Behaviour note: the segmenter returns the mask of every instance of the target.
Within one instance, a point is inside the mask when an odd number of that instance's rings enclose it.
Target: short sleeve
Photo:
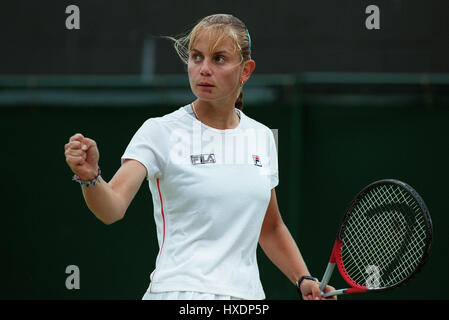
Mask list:
[[[121,164],[127,159],[133,159],[138,161],[146,167],[148,175],[147,178],[150,179],[161,176],[163,171],[163,166],[164,160],[163,153],[161,150],[161,138],[160,140],[161,131],[157,122],[152,119],[148,119],[137,131],[132,138],[121,158]],[[154,142],[156,141],[160,142],[157,144]]]
[[[274,137],[273,130],[270,130],[270,135],[269,152],[270,166],[269,164],[270,170],[269,174],[270,180],[270,190],[274,188],[279,184],[278,165],[278,156],[275,138]]]

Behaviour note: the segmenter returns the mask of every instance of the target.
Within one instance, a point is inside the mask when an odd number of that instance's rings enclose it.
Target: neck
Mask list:
[[[222,130],[227,129],[232,129],[238,126],[240,119],[235,109],[234,104],[215,104],[211,102],[197,99],[197,100],[193,102],[196,113],[198,120],[211,127]]]

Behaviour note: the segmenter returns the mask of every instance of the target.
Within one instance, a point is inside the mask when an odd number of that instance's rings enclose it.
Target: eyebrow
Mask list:
[[[212,53],[216,55],[219,54],[229,54],[231,53],[225,50],[221,50],[219,51]],[[194,48],[190,51],[194,51],[202,54],[203,53],[199,50]]]

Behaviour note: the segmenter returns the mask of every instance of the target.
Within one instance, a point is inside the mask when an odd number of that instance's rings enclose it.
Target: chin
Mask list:
[[[197,91],[193,92],[196,97],[201,100],[206,101],[212,102],[213,101],[227,100],[228,99],[232,96],[232,92],[227,94],[218,95],[210,92],[198,91],[200,92]],[[237,99],[237,98],[238,97],[234,98]]]
[[[194,93],[197,98],[201,100],[208,101],[213,101],[219,99],[217,96],[211,93],[203,92],[196,92]]]

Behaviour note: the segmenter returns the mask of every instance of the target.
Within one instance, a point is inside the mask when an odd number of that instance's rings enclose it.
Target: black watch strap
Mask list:
[[[303,280],[307,279],[310,280],[317,282],[319,281],[318,279],[312,276],[306,275],[305,275],[300,278],[299,279],[296,283],[296,288],[299,295],[300,299],[302,299],[302,294],[300,290],[300,286]]]

